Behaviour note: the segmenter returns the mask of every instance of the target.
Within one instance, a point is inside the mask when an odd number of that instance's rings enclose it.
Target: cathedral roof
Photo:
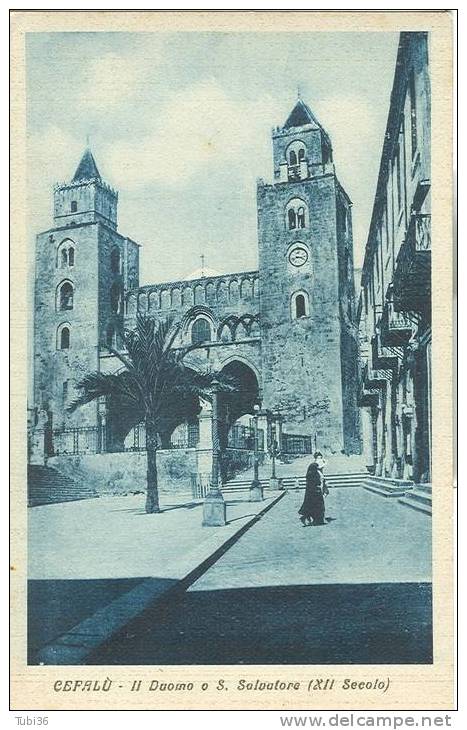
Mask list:
[[[194,280],[209,277],[216,277],[221,276],[221,273],[211,268],[203,267],[191,272],[191,273],[184,277],[184,280]]]
[[[317,126],[321,126],[306,103],[299,97],[293,109],[289,115],[284,125],[284,128],[299,127],[309,124],[316,124]]]
[[[84,153],[73,177],[72,182],[77,182],[82,180],[101,179],[95,160],[89,148],[87,148]]]

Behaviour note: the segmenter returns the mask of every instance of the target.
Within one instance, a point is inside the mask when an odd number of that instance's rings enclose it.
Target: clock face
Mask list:
[[[300,267],[306,263],[308,259],[308,253],[306,249],[301,247],[296,247],[290,252],[289,256],[289,260],[292,265],[296,267]]]

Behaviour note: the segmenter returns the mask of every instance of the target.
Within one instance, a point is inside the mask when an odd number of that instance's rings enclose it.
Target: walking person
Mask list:
[[[324,517],[325,513],[324,494],[328,494],[323,475],[324,460],[319,451],[314,454],[314,461],[308,466],[306,477],[306,487],[304,500],[299,510],[300,519],[303,525],[325,525]]]

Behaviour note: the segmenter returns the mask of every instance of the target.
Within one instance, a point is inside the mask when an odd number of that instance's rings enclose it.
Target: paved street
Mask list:
[[[107,497],[31,508],[28,513],[29,526],[28,613],[29,654],[32,659],[37,650],[57,638],[113,601],[122,597],[148,579],[154,591],[156,582],[161,592],[169,589],[216,550],[270,502],[273,497],[270,493],[266,502],[249,503],[247,491],[227,498],[227,526],[221,529],[202,527],[202,504],[184,495],[161,495],[162,514],[147,515],[144,508],[145,496]]]
[[[252,528],[177,600],[149,611],[133,622],[89,663],[104,664],[327,663],[425,663],[431,660],[431,521],[427,516],[360,488],[333,489],[327,500],[328,525],[302,528],[297,513],[304,492],[290,492]]]

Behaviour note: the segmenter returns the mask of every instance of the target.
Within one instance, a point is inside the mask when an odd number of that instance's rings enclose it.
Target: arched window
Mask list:
[[[75,262],[75,255],[74,242],[69,239],[65,239],[58,245],[56,264],[57,267],[64,268],[69,267],[67,266],[73,267]]]
[[[71,200],[71,212],[77,212],[78,204],[77,206],[77,201],[73,200],[72,202]]]
[[[121,310],[121,290],[120,285],[116,283],[112,285],[110,292],[110,300],[111,308],[114,313],[119,313]]]
[[[289,230],[308,228],[309,225],[308,208],[304,200],[297,198],[293,198],[288,203],[286,207],[286,225]]]
[[[58,309],[61,311],[73,310],[73,285],[69,282],[65,282],[59,286]]]
[[[211,342],[211,327],[209,321],[203,317],[200,317],[193,322],[191,332],[191,336],[192,344],[200,344],[204,342]]]
[[[305,299],[304,295],[302,294],[298,294],[295,300],[295,314],[296,318],[298,318],[306,316]]]
[[[294,167],[306,158],[306,148],[304,142],[300,140],[294,140],[288,145],[286,152],[286,158],[289,166]]]
[[[63,323],[57,328],[56,345],[57,349],[62,350],[66,350],[70,348],[71,339],[70,334],[70,325],[67,323]]]
[[[298,319],[309,316],[309,300],[308,295],[305,291],[300,291],[294,293],[291,298],[291,313],[292,319]]]
[[[119,248],[116,246],[112,248],[111,255],[111,269],[112,273],[116,273],[116,274],[120,273],[120,252]]]

